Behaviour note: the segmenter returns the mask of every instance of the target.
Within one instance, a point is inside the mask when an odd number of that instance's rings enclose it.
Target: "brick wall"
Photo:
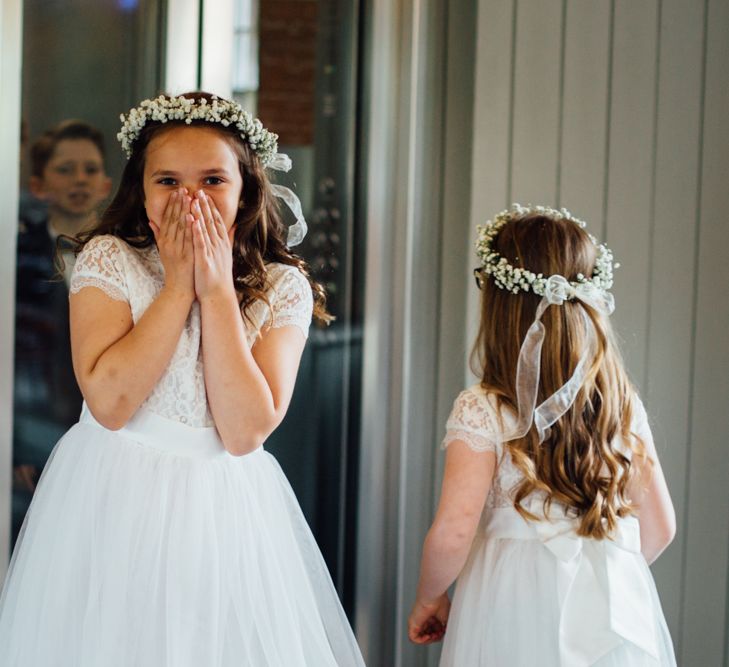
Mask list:
[[[280,143],[286,145],[308,145],[313,143],[314,123],[318,0],[260,0],[259,38],[260,42],[259,69],[258,114],[266,126],[280,136]]]

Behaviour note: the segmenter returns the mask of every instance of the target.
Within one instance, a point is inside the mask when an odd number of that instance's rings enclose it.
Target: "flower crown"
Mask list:
[[[530,214],[536,214],[555,220],[569,220],[582,228],[587,227],[585,222],[572,216],[565,208],[558,210],[542,206],[523,206],[519,204],[513,204],[511,210],[504,210],[486,223],[477,227],[476,251],[482,265],[475,272],[491,275],[498,287],[516,294],[520,291],[531,292],[543,297],[551,276],[545,277],[542,273],[536,274],[524,268],[515,268],[507,260],[492,248],[493,241],[499,232],[509,221],[522,218]],[[606,293],[613,285],[613,268],[619,268],[619,263],[613,263],[612,251],[605,244],[598,244],[594,235],[588,234],[598,251],[593,274],[589,278],[579,273],[576,281],[564,281],[565,298],[569,299],[574,298],[580,290],[595,288]]]
[[[183,121],[188,125],[195,121],[217,123],[226,127],[233,125],[259,158],[264,167],[273,162],[276,156],[278,135],[266,130],[261,123],[237,103],[212,96],[211,102],[202,97],[198,100],[182,96],[172,96],[160,95],[159,97],[142,101],[139,106],[130,110],[127,115],[121,114],[122,127],[117,137],[128,158],[131,156],[133,143],[139,136],[145,125],[149,122]]]

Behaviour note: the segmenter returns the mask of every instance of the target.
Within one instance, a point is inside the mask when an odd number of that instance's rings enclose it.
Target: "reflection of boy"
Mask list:
[[[105,173],[103,136],[99,130],[82,121],[67,120],[45,133],[31,146],[31,168],[30,189],[33,195],[48,204],[47,232],[54,241],[59,235],[75,236],[80,232],[94,225],[97,220],[97,206],[110,194],[111,180]],[[72,267],[67,267],[67,279]]]
[[[82,398],[74,377],[70,354],[67,283],[73,263],[73,254],[60,242],[66,280],[59,280],[55,256],[59,235],[75,236],[96,223],[98,205],[110,194],[111,182],[105,172],[103,136],[99,130],[81,121],[69,120],[44,133],[30,148],[31,166],[30,190],[35,197],[48,205],[46,217],[20,210],[17,259],[16,304],[14,467],[15,479],[13,521],[16,535],[35,482],[56,440],[78,419]]]

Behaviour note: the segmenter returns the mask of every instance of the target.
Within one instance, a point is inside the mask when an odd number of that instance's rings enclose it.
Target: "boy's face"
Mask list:
[[[41,178],[32,177],[30,182],[31,190],[35,196],[47,202],[51,209],[70,217],[85,218],[108,196],[111,188],[111,179],[106,175],[102,156],[96,145],[88,139],[65,139],[58,142],[45,168]]]

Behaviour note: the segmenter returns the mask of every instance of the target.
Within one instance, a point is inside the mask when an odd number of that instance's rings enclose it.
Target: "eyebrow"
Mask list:
[[[56,166],[65,166],[74,164],[79,163],[86,165],[100,165],[101,161],[94,159],[81,159],[69,158],[56,163]]]
[[[228,175],[228,170],[224,168],[212,168],[210,169],[202,170],[200,173],[203,175],[208,175],[219,174]],[[152,177],[163,176],[175,176],[179,175],[179,172],[168,170],[156,170],[152,175]]]

